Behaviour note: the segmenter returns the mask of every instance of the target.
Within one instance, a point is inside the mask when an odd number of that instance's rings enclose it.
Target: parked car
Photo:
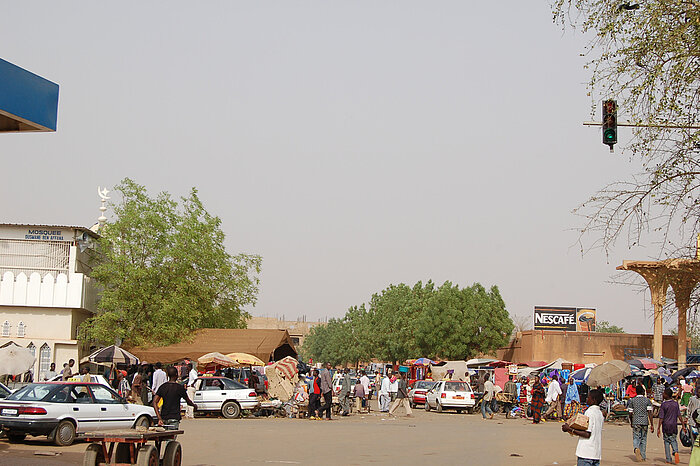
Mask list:
[[[126,429],[138,426],[148,427],[157,420],[153,407],[128,403],[111,388],[98,383],[46,382],[28,384],[0,401],[0,425],[11,443],[21,441],[28,435],[45,435],[58,446],[66,446],[72,444],[75,439],[85,432],[99,430]]]
[[[416,380],[410,385],[408,395],[409,401],[412,408],[419,404],[423,405],[425,402],[426,394],[428,390],[432,389],[436,382],[432,381],[420,380]]]
[[[432,388],[428,390],[425,396],[425,410],[429,411],[434,408],[437,412],[441,412],[445,409],[456,409],[459,414],[467,409],[467,412],[472,413],[476,402],[474,394],[470,386],[467,382],[459,381],[438,381]]]
[[[256,408],[260,405],[260,401],[255,391],[240,383],[231,379],[224,377],[210,377],[207,376],[196,379],[194,386],[196,391],[193,399],[198,411],[207,412],[219,412],[226,418],[236,418],[240,416],[241,410],[251,410]]]
[[[339,395],[340,391],[342,387],[342,382],[343,378],[342,377],[338,378],[337,378],[333,381],[332,390],[333,395],[335,396]],[[350,377],[351,382],[350,395],[351,397],[354,396],[354,389],[357,382],[357,378],[355,377]]]

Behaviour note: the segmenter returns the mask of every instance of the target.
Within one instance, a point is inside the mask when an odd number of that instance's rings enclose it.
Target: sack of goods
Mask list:
[[[587,430],[589,421],[588,417],[582,414],[578,413],[573,416],[565,423],[573,429],[580,430]]]

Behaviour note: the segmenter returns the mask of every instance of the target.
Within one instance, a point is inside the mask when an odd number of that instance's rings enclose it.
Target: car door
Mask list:
[[[202,378],[197,381],[201,383],[195,393],[196,405],[202,404],[204,410],[216,410],[220,409],[224,400],[226,395],[226,391],[221,380],[214,378]]]
[[[105,430],[113,429],[130,428],[135,420],[135,416],[133,412],[129,410],[128,405],[117,393],[105,386],[100,384],[92,384],[90,387],[94,400],[95,405],[100,414],[100,429]]]
[[[95,430],[99,430],[100,426],[99,421],[100,415],[99,411],[92,401],[92,399],[86,386],[78,384],[65,384],[50,397],[47,401],[59,407],[60,414],[57,413],[59,418],[73,418],[76,422],[76,432],[80,433]]]
[[[439,388],[440,383],[437,383],[433,388],[426,393],[426,403],[432,408],[436,407],[436,394]]]

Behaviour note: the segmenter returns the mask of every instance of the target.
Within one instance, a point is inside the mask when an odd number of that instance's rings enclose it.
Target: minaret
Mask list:
[[[105,215],[105,211],[107,210],[106,201],[111,198],[106,195],[110,192],[106,188],[102,189],[98,185],[98,194],[101,199],[101,206],[98,208],[101,212],[100,218],[99,216],[98,221],[97,231],[99,231],[103,228],[105,224],[107,219]]]

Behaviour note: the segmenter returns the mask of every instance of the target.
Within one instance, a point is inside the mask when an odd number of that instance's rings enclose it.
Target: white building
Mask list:
[[[33,373],[38,381],[41,374],[48,369],[51,362],[55,362],[58,370],[71,358],[78,362],[88,351],[77,340],[78,326],[95,312],[96,290],[90,279],[90,259],[97,235],[87,228],[70,226],[12,224],[0,224],[0,346],[12,342],[31,349],[37,358]]]

